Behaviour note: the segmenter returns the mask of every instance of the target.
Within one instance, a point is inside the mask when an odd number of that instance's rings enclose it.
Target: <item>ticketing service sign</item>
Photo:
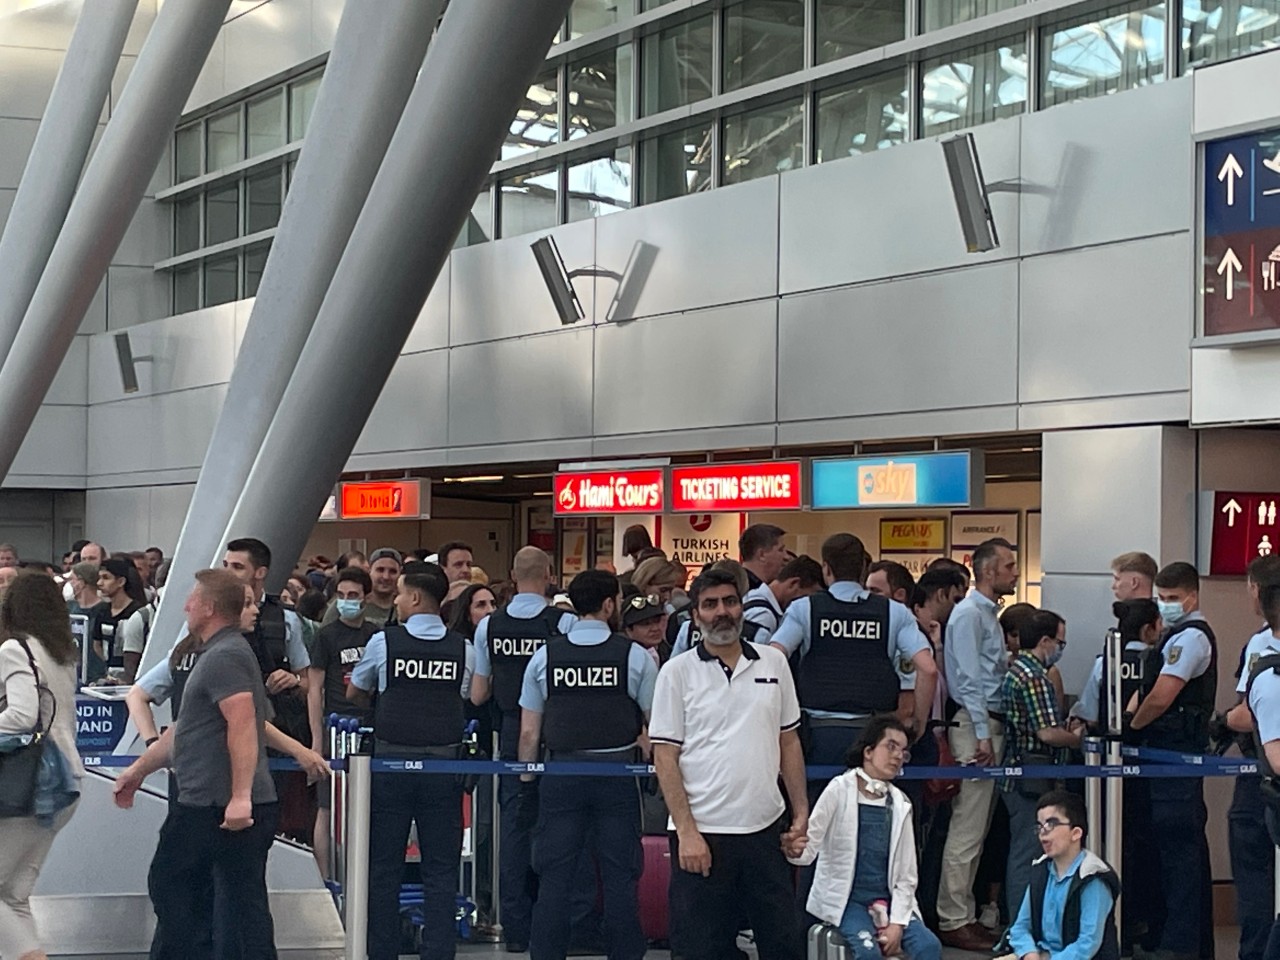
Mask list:
[[[812,505],[814,509],[829,509],[919,507],[964,507],[981,505],[985,470],[984,456],[981,451],[947,451],[886,457],[817,459],[812,462]]]
[[[1208,575],[1244,576],[1250,563],[1256,558],[1272,554],[1280,541],[1280,526],[1278,526],[1277,505],[1280,501],[1280,492],[1258,493],[1213,491],[1212,526]]]
[[[801,461],[777,461],[758,463],[734,463],[673,467],[671,471],[671,511],[704,513],[741,512],[768,510],[801,510]]]
[[[647,469],[588,472],[556,473],[553,480],[554,513],[558,516],[612,515],[632,513],[661,514],[665,507],[664,469]]]
[[[1280,328],[1280,128],[1205,143],[1203,156],[1202,267],[1202,308],[1204,336],[1210,336]]]

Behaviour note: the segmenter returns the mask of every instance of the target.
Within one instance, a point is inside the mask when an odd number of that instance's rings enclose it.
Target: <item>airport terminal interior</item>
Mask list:
[[[86,957],[243,960],[478,956],[965,960],[1042,953],[1046,960],[1279,960],[1280,781],[1280,450],[1280,0],[0,0],[0,960]]]

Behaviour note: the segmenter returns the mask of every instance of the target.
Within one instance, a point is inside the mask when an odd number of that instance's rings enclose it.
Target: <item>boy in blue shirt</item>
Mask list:
[[[1113,914],[1114,902],[1120,890],[1120,881],[1112,868],[1092,853],[1083,850],[1087,819],[1083,800],[1065,791],[1053,791],[1042,796],[1038,803],[1035,829],[1045,856],[1037,860],[1031,883],[1008,937],[1014,954],[1020,960],[1117,960],[1120,956]]]

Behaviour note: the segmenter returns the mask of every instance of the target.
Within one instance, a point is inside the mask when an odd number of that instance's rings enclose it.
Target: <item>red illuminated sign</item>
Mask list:
[[[341,484],[338,500],[339,519],[416,519],[423,516],[420,484],[418,480],[384,482],[357,482]]]
[[[660,469],[641,469],[643,470],[575,473],[559,473],[554,476],[554,510],[556,515],[604,515],[633,513],[660,514],[664,511],[664,471]]]
[[[1209,575],[1242,576],[1246,574],[1248,565],[1255,559],[1275,552],[1280,541],[1280,519],[1277,515],[1280,493],[1248,493],[1215,491],[1213,502],[1212,533]]]
[[[797,510],[801,508],[801,465],[799,461],[722,464],[672,468],[671,509],[675,512],[740,512],[767,510]]]

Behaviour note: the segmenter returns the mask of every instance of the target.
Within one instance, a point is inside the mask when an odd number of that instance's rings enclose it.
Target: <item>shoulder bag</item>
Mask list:
[[[42,684],[33,656],[25,638],[15,638],[22,647],[29,661],[37,691],[37,716],[30,743],[0,755],[0,819],[34,816],[36,794],[47,733],[56,717],[56,701],[46,686]],[[48,726],[40,721],[40,704],[42,694],[48,694],[54,707]]]

